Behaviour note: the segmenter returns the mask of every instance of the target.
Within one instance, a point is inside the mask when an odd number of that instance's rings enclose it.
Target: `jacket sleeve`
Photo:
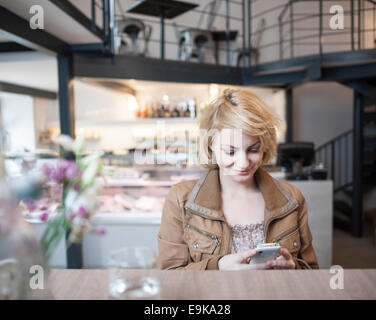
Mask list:
[[[305,198],[301,193],[299,189],[296,188],[297,193],[298,191],[299,207],[298,211],[299,219],[298,224],[299,222],[300,237],[301,247],[299,252],[296,258],[294,258],[296,266],[296,269],[318,269],[319,267],[314,249],[312,243],[312,237],[308,223],[308,212]]]
[[[217,256],[209,258],[193,263],[190,256],[188,246],[183,237],[184,232],[183,225],[183,202],[179,200],[176,186],[172,186],[165,200],[163,209],[160,229],[158,235],[158,240],[159,260],[160,268],[168,270],[175,269],[207,270],[212,269],[218,269],[218,260],[223,256]]]

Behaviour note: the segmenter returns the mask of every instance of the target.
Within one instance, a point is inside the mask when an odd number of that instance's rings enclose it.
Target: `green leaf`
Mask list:
[[[42,237],[42,248],[44,252],[45,257],[49,260],[52,254],[64,236],[66,232],[65,221],[66,220],[62,211],[54,219],[48,222],[48,225]]]
[[[92,184],[100,169],[100,163],[98,162],[92,162],[85,170],[83,173],[82,178],[82,188],[84,189]]]
[[[76,155],[78,155],[82,153],[84,149],[85,139],[83,134],[80,134],[76,139],[74,143],[74,145],[73,150]]]
[[[99,161],[101,154],[98,152],[94,152],[96,153],[93,153],[80,159],[79,158],[78,164],[82,170],[88,167],[91,163],[95,162],[99,162]]]

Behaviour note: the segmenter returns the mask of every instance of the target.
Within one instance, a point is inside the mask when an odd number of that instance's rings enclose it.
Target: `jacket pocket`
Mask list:
[[[299,226],[295,226],[295,227],[288,230],[283,233],[277,237],[273,239],[273,242],[279,243],[281,247],[288,249],[290,253],[297,253],[300,249],[301,245],[300,241]]]
[[[185,227],[184,237],[188,245],[191,252],[207,254],[213,254],[216,248],[219,244],[219,240],[218,236],[199,229],[197,227],[187,224]]]

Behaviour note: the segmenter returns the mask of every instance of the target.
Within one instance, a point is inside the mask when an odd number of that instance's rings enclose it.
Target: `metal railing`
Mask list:
[[[141,32],[137,39],[141,46],[156,45],[161,43],[166,44],[170,50],[169,59],[176,60],[181,60],[178,54],[171,56],[171,52],[178,52],[182,50],[182,33],[186,30],[191,29],[195,29],[203,32],[207,31],[209,38],[206,44],[204,45],[207,59],[203,60],[198,59],[197,55],[182,60],[187,62],[187,60],[208,63],[213,63],[230,66],[239,66],[239,57],[246,57],[242,61],[242,66],[245,67],[251,64],[252,48],[250,32],[251,28],[249,21],[251,12],[251,0],[218,0],[202,2],[197,0],[192,3],[199,5],[189,11],[185,15],[189,14],[189,19],[181,19],[181,16],[164,22],[169,35],[175,35],[175,39],[168,37],[161,39],[162,35],[159,37],[157,32],[152,32],[150,37],[145,37]],[[129,18],[138,19],[154,31],[160,27],[161,22],[159,18],[147,15],[143,15],[127,12],[127,8],[119,0],[92,0],[91,14],[93,23],[93,28],[96,28],[96,8],[101,10],[103,15],[102,24],[105,35],[103,40],[107,47],[107,51],[115,54],[111,38],[111,25],[109,21],[112,10],[108,7],[114,2],[113,15],[112,13],[116,29],[116,21]],[[216,31],[222,31],[224,35],[220,40],[215,40],[211,33]],[[127,34],[123,40],[126,48],[131,46],[127,41]],[[154,58],[159,58],[156,51],[148,56]],[[149,0],[148,2],[152,4],[159,4],[157,0]],[[235,31],[237,36],[233,37],[232,31]],[[128,50],[127,54],[132,54],[132,50]],[[214,58],[219,55],[219,61]],[[127,2],[136,2],[137,0]],[[187,23],[179,23],[183,21]]]
[[[278,17],[279,41],[279,60],[284,59],[284,53],[286,49],[285,43],[287,42],[290,50],[290,58],[295,57],[295,47],[303,45],[308,46],[318,46],[318,54],[322,55],[324,51],[324,46],[340,46],[347,45],[351,51],[365,49],[364,43],[362,43],[362,38],[365,33],[372,32],[374,42],[375,41],[376,21],[376,1],[372,0],[345,0],[333,2],[332,0],[314,0],[318,5],[316,12],[312,12],[308,14],[295,12],[294,7],[297,3],[308,2],[313,2],[313,0],[290,0],[283,7],[281,12]],[[331,3],[340,7],[345,4],[350,4],[350,10],[343,10],[343,12],[333,11],[341,14],[344,20],[350,17],[350,30],[342,31],[329,28],[324,28],[324,17],[329,17],[334,18],[333,13],[329,12],[324,12],[323,6],[327,3]],[[294,24],[298,22],[309,20],[311,24],[314,24],[313,19],[318,19],[318,31],[313,28],[305,28],[295,27]],[[324,41],[325,37],[341,36],[348,35],[351,40],[340,42]],[[365,18],[365,14],[371,12],[373,16],[372,28],[362,28]],[[312,34],[296,37],[296,31],[312,31]],[[289,26],[289,38],[285,40],[284,25]],[[317,41],[309,42],[300,42],[300,40],[314,39]],[[289,12],[289,20],[284,20],[287,12]],[[366,3],[370,4],[370,8],[365,7]],[[357,46],[354,38],[357,37]],[[343,30],[347,29],[343,26]],[[355,23],[355,16],[357,22]]]
[[[189,0],[198,6],[183,15],[164,22],[168,36],[162,39],[158,32],[152,32],[147,36],[140,34],[136,40],[145,47],[153,45],[154,53],[150,53],[148,57],[159,58],[156,48],[162,41],[169,49],[168,59],[220,64],[229,66],[248,67],[263,62],[269,62],[311,54],[315,52],[320,55],[326,52],[341,51],[353,51],[376,47],[376,0],[289,0],[285,3],[276,5],[272,1],[246,0],[209,0],[205,1]],[[160,19],[153,16],[128,13],[129,3],[133,4],[138,0],[129,0],[126,8],[119,0],[91,0],[91,6],[92,29],[97,28],[97,22],[96,9],[100,9],[102,13],[102,25],[104,33],[104,42],[106,51],[115,54],[114,31],[117,21],[128,18],[137,19],[155,31],[160,25]],[[196,43],[186,44],[182,35],[186,29],[195,29],[210,34],[216,27],[225,33],[224,39],[217,42],[209,40],[201,46],[205,49],[205,58],[194,56],[181,58],[180,52],[187,46],[195,47]],[[329,21],[335,18],[334,14],[342,14],[344,21],[344,29],[334,30],[330,27]],[[333,12],[328,8],[334,5],[340,6],[344,12]],[[231,40],[231,31],[237,31],[236,40]],[[124,35],[124,46],[130,48],[131,44],[127,43],[127,35]],[[134,51],[126,49],[124,54],[134,54]],[[150,3],[160,3],[156,0],[149,0]],[[268,37],[263,37],[263,33],[268,33]],[[215,59],[215,55],[219,56],[219,61]],[[309,26],[301,25],[309,22]],[[302,7],[307,12],[302,12]]]
[[[353,51],[376,47],[376,0],[289,0],[285,3],[276,5],[272,1],[248,0],[209,0],[205,1],[189,0],[197,6],[180,16],[164,22],[168,36],[162,38],[155,30],[161,26],[160,18],[126,12],[137,0],[129,0],[126,7],[120,0],[91,0],[92,6],[91,10],[92,20],[96,22],[95,8],[102,10],[102,22],[104,33],[104,41],[107,52],[115,53],[113,36],[117,21],[128,18],[138,19],[153,31],[147,37],[142,34],[138,35],[137,41],[145,47],[152,46],[154,51],[146,56],[159,59],[157,47],[161,43],[166,44],[168,53],[167,59],[219,64],[228,66],[249,67],[255,64],[280,60],[316,53],[320,55],[326,52],[341,51]],[[192,42],[188,44],[182,35],[187,30],[194,29],[209,35],[216,28],[224,32],[224,38],[217,42],[210,38],[198,48],[205,51],[205,56],[191,53],[197,50],[197,43]],[[337,14],[341,14],[344,20],[344,27],[337,30],[332,29],[330,22]],[[126,41],[130,39],[124,34],[123,43],[126,50],[120,54],[134,54],[134,50],[127,50],[132,46]],[[192,56],[182,58],[181,51],[190,46],[195,50],[188,50]],[[334,5],[341,7],[343,12],[329,10]],[[231,31],[237,31],[236,40],[231,38]],[[150,3],[160,3],[156,0],[149,0]],[[93,22],[93,29],[97,24]],[[262,35],[267,33],[267,37]]]
[[[315,161],[323,164],[324,168],[326,168],[328,173],[328,178],[332,180],[334,193],[341,191],[352,185],[353,181],[353,129],[345,132],[324,144],[317,148],[315,152]]]

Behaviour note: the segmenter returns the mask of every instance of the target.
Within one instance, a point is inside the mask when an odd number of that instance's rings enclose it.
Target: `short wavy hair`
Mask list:
[[[250,91],[238,89],[226,89],[223,93],[214,100],[210,102],[204,113],[200,122],[200,142],[199,161],[202,166],[209,169],[218,167],[213,158],[211,147],[213,140],[213,131],[219,131],[225,128],[241,129],[245,133],[254,137],[259,137],[261,144],[260,150],[264,152],[262,165],[270,164],[271,160],[277,155],[277,133],[280,122],[279,117],[269,109],[263,101]]]

